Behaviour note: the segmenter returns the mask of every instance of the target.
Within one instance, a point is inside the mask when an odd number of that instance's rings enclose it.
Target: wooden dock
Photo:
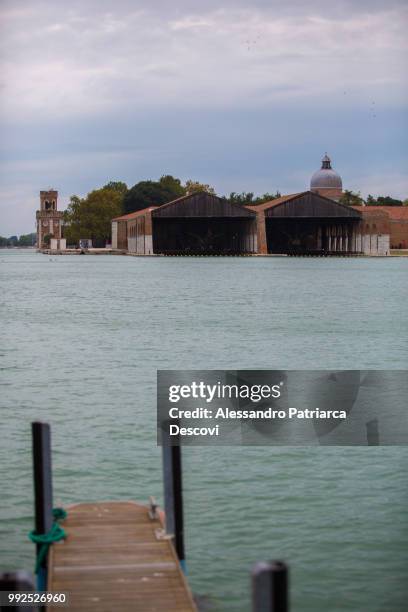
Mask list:
[[[66,595],[67,604],[46,605],[40,608],[57,612],[64,609],[77,612],[198,612],[182,569],[185,565],[185,558],[183,516],[181,445],[169,445],[169,434],[163,429],[162,448],[165,513],[160,510],[152,497],[149,506],[129,501],[81,503],[62,508],[53,508],[53,497],[51,455],[51,431],[49,423],[32,422],[35,528],[29,535],[36,548],[36,587],[32,575],[22,570],[0,572],[0,591],[13,592],[45,591],[49,593]],[[288,569],[285,563],[278,561],[256,563],[252,571],[252,612],[288,612]],[[28,606],[23,609],[32,612],[35,608]]]
[[[101,503],[82,503],[67,508],[68,514],[62,525],[67,534],[66,539],[53,545],[49,550],[47,590],[54,592],[64,592],[68,594],[70,612],[90,612],[139,611],[143,612],[164,611],[190,612],[197,610],[171,541],[165,534],[161,518],[153,512],[153,519],[148,507],[132,502],[105,502]],[[57,612],[62,608],[52,607]]]

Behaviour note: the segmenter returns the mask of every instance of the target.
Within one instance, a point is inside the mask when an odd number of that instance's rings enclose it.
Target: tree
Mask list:
[[[403,204],[402,200],[396,199],[389,196],[379,196],[377,199],[377,204],[383,206],[402,206]]]
[[[128,190],[126,183],[119,181],[110,181],[105,186],[104,184],[103,189],[108,189],[119,192],[120,193],[124,196]]]
[[[207,184],[203,184],[197,181],[191,180],[187,180],[184,185],[185,193],[186,195],[190,195],[194,193],[205,192],[210,194],[215,195],[215,191],[214,188]]]
[[[52,238],[54,238],[54,235],[50,233],[46,234],[45,234],[43,238],[43,241],[46,246],[49,246]]]
[[[253,204],[254,193],[252,192],[243,192],[241,193],[231,192],[228,198],[225,199],[227,199],[231,202],[237,204],[243,205],[248,204]]]
[[[160,181],[141,181],[135,185],[125,194],[123,203],[125,214],[146,208],[150,206],[163,204],[175,199],[185,194],[185,190],[182,186],[180,181],[169,175],[161,177]]]
[[[160,205],[169,201],[169,194],[157,181],[141,181],[133,186],[125,195],[123,204],[125,213],[129,213],[146,208],[153,205]]]
[[[18,243],[19,246],[22,247],[34,246],[34,245],[36,241],[36,234],[34,233],[29,233],[31,234],[24,235],[20,235]]]
[[[163,175],[159,181],[160,186],[167,191],[172,198],[173,199],[184,196],[186,193],[186,188],[181,183],[180,179],[176,178],[171,175]]]
[[[66,237],[68,244],[77,244],[81,238],[91,238],[94,246],[104,246],[106,242],[110,240],[111,232],[111,220],[116,217],[121,215],[123,211],[122,207],[123,197],[119,190],[107,188],[103,188],[90,192],[84,199],[77,196],[72,196],[68,208],[64,214],[64,236]]]
[[[204,191],[211,194],[215,194],[214,188],[207,184],[204,184],[190,179],[183,185],[180,179],[176,178],[171,175],[164,175],[157,181],[141,181],[128,190],[124,197],[124,209],[126,213],[130,213],[139,210],[155,205],[158,206],[176,199],[183,196]]]
[[[393,198],[389,196],[379,196],[375,199],[370,193],[367,198],[366,202],[368,206],[400,206],[404,205],[403,201],[398,199]]]
[[[339,201],[342,204],[349,206],[361,206],[365,203],[359,191],[356,193],[350,190],[345,190],[341,197]]]
[[[81,203],[82,201],[77,195],[72,195],[68,207],[64,212],[63,221],[63,234],[66,239],[68,244],[77,244],[81,236]]]
[[[280,197],[281,195],[279,191],[274,194],[266,193],[262,195],[254,198],[254,192],[243,192],[239,194],[235,192],[232,192],[229,197],[229,201],[237,204],[244,205],[258,205],[272,200]]]

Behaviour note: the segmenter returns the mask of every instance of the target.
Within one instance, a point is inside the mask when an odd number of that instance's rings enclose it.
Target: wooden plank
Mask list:
[[[164,528],[160,520],[150,518],[147,507],[131,502],[103,502],[74,505],[68,508],[68,516],[63,525],[67,533],[67,540],[54,544],[50,549],[48,569],[48,590],[54,592],[66,592],[69,600],[69,610],[73,612],[97,611],[102,612],[152,611],[185,612],[197,611],[170,539],[157,539],[156,531]],[[58,612],[59,607],[46,608]]]

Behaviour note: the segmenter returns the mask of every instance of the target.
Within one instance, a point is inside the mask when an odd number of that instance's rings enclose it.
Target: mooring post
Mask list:
[[[34,488],[35,502],[35,530],[37,534],[45,534],[49,532],[52,527],[53,522],[52,507],[53,509],[51,454],[51,433],[49,423],[33,422],[32,427],[33,463]],[[47,558],[45,558],[38,572],[37,579],[37,583],[38,590],[47,590]],[[37,556],[42,544],[36,544]]]
[[[25,571],[21,570],[0,573],[0,610],[5,610],[9,603],[8,595],[14,592],[27,592],[34,591],[34,583],[32,575]],[[34,607],[22,603],[21,605],[17,604],[12,607],[13,612],[34,612]]]
[[[166,533],[173,535],[175,549],[181,566],[184,572],[186,571],[185,562],[184,535],[183,512],[182,485],[182,477],[181,446],[171,444],[169,434],[168,423],[165,423],[162,428],[162,447],[163,469],[164,491],[164,499],[165,521]]]
[[[260,562],[256,563],[252,570],[252,612],[289,612],[288,583],[288,566],[283,562],[275,561],[269,562]]]
[[[378,420],[379,419],[375,418],[366,423],[367,443],[367,445],[374,445],[378,446],[380,442],[379,441],[379,425]]]

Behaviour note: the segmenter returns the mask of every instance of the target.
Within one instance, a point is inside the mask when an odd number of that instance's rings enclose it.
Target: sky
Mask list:
[[[192,179],[212,185],[219,195],[242,191],[294,193],[306,189],[326,150],[343,180],[343,188],[367,194],[386,195],[404,199],[408,197],[407,159],[408,45],[408,6],[405,0],[335,0],[278,0],[86,0],[0,0],[0,235],[7,236],[35,231],[35,212],[39,205],[39,190],[53,187],[59,190],[59,209],[66,207],[72,194],[82,196],[114,179],[131,185],[169,173],[183,180]]]

